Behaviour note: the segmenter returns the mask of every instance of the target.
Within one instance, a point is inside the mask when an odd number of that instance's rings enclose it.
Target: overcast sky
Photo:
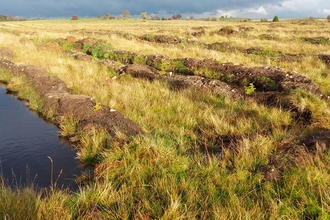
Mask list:
[[[181,14],[183,18],[192,16],[196,18],[221,16],[224,15],[243,18],[247,17],[256,18],[273,18],[276,14],[281,18],[307,18],[311,16],[317,18],[319,17],[324,18],[330,15],[330,0],[204,0],[200,1],[194,0],[163,0],[159,1],[155,0],[0,0],[0,14],[17,16],[21,16],[29,18],[62,18],[71,17],[74,13],[81,17],[93,17],[108,13],[114,16],[121,15],[123,10],[128,10],[133,17],[139,17],[141,12],[153,13],[161,17],[167,17],[174,14]]]

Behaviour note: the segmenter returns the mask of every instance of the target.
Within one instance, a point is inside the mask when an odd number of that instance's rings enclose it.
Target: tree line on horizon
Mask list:
[[[8,15],[4,15],[0,14],[0,21],[23,21],[28,20],[24,17],[21,17],[9,15],[7,16]]]
[[[153,13],[148,16],[147,12],[143,12],[140,14],[140,18],[144,20],[180,20],[182,19],[182,15],[178,13],[179,14],[172,15],[167,18],[164,17],[164,16],[161,18]],[[121,14],[117,17],[118,18],[122,18],[127,19],[132,17],[128,9],[122,11],[122,14]],[[103,16],[97,16],[98,18],[109,19],[116,19],[115,17],[107,13]],[[228,18],[228,16],[226,15],[218,18],[217,17],[209,18],[205,18],[205,20],[210,20],[214,21],[220,19]],[[276,14],[272,20],[274,22],[278,22],[279,20],[278,16]],[[73,15],[71,19],[72,20],[78,20],[78,16],[77,15]],[[260,22],[266,22],[269,20],[266,18],[261,18]],[[244,21],[251,21],[254,19],[250,18],[245,18]],[[192,16],[186,18],[189,20],[193,20],[195,18]],[[329,14],[326,18],[329,23],[330,21],[330,16]],[[309,17],[309,19],[313,18],[314,17]]]
[[[181,20],[183,15],[179,14],[172,15],[167,18],[164,17],[164,16],[161,18],[153,13],[148,16],[147,12],[143,12],[140,14],[140,18],[144,20]],[[118,19],[122,18],[127,19],[132,17],[129,11],[128,10],[124,10],[117,18],[120,18]],[[109,19],[116,19],[116,17],[113,16],[107,13],[103,16],[97,16],[98,18]],[[216,21],[219,19],[229,18],[227,17],[229,16],[222,16],[220,17],[204,18],[207,22],[207,20]],[[276,14],[273,19],[270,21],[275,22],[279,22],[279,18]],[[78,20],[78,16],[77,15],[73,15],[71,18],[71,20]],[[263,22],[267,22],[269,21],[268,18],[261,18],[260,21]],[[254,20],[251,18],[244,18],[246,19],[242,20],[246,22]],[[187,16],[187,20],[194,20],[194,17],[192,16],[188,17]],[[326,18],[329,23],[330,21],[330,16],[329,14]],[[312,17],[309,17],[309,20],[313,20],[316,18]]]
[[[167,18],[164,17],[164,15],[161,19],[159,16],[152,13],[149,17],[147,14],[147,12],[143,12],[140,14],[140,18],[144,20],[181,20],[183,15],[179,14],[172,15]],[[0,21],[22,21],[29,20],[24,17],[18,16],[6,15],[0,14]],[[121,18],[127,19],[132,17],[129,11],[130,10],[123,10],[122,13],[117,18]],[[98,18],[109,19],[117,19],[113,16],[107,13],[103,16],[97,16]],[[219,19],[227,18],[227,16],[222,16],[218,18],[217,17],[211,18],[205,18],[205,20],[210,20],[215,21]],[[79,19],[78,15],[74,14],[73,16],[72,14],[71,20],[77,20]],[[275,22],[279,21],[278,16],[275,16],[272,21]],[[261,18],[261,22],[265,22],[269,20],[266,18]],[[245,18],[244,21],[252,21],[252,18]],[[330,21],[330,16],[329,14],[326,18],[329,23]],[[195,18],[192,16],[186,18],[192,20]],[[34,19],[39,21],[39,18]],[[313,17],[309,17],[309,19],[313,18],[314,19]]]

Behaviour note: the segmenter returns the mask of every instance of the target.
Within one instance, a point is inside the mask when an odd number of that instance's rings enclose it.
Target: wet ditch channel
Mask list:
[[[25,105],[16,98],[6,93],[5,87],[0,85],[0,175],[3,179],[5,184],[14,187],[22,187],[32,185],[39,188],[52,186],[54,184],[59,187],[74,189],[78,188],[75,182],[76,177],[81,175],[83,168],[76,158],[76,151],[68,144],[63,140],[59,139],[58,134],[58,129],[54,126],[46,122],[28,109]]]

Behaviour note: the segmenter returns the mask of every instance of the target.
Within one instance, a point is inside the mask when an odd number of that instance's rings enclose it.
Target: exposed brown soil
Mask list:
[[[293,72],[286,72],[282,69],[279,68],[266,66],[267,67],[257,67],[249,68],[242,65],[235,65],[231,63],[219,63],[218,61],[210,59],[200,60],[188,58],[181,60],[184,61],[184,66],[193,71],[204,68],[216,72],[220,78],[225,77],[224,81],[230,84],[236,85],[242,88],[252,82],[256,88],[258,92],[275,91],[288,91],[297,88],[302,88],[312,93],[317,95],[322,98],[328,98],[311,80],[297,73]]]
[[[295,166],[301,166],[301,165],[313,163],[313,158],[316,156],[320,156],[330,145],[330,130],[322,129],[316,129],[315,131],[303,136],[294,136],[286,139],[281,142],[279,146],[275,151],[270,157],[270,163],[266,166],[262,166],[261,170],[264,174],[266,180],[270,180],[272,181],[280,179],[284,171],[285,171]]]
[[[40,48],[48,50],[50,51],[59,53],[62,52],[62,48],[57,44],[53,42],[49,42],[47,43]]]
[[[164,35],[154,35],[146,34],[148,35],[144,35],[139,39],[146,41],[158,43],[173,44],[177,44],[185,41],[184,39],[173,37],[168,36]]]
[[[242,50],[236,47],[234,47],[230,44],[226,42],[216,42],[214,43],[205,45],[206,48],[213,50],[224,52],[232,52],[237,50],[238,51]]]
[[[91,127],[96,127],[104,129],[112,136],[116,138],[116,133],[120,132],[128,137],[139,134],[143,132],[142,128],[127,118],[122,114],[104,105],[98,104],[90,97],[83,95],[74,95],[70,93],[70,89],[68,89],[63,81],[56,77],[50,77],[45,69],[33,66],[17,65],[9,61],[3,60],[0,63],[0,68],[4,68],[13,73],[14,74],[22,75],[26,76],[29,84],[34,88],[37,93],[44,100],[44,105],[41,113],[45,115],[50,111],[59,120],[73,116],[79,120],[78,127],[78,131],[82,131]]]
[[[219,35],[223,36],[236,35],[241,35],[245,33],[250,30],[252,29],[248,27],[239,27],[238,29],[231,26],[227,26],[222,28],[218,31],[216,31],[209,33],[212,35],[216,34]]]
[[[242,99],[247,97],[242,89],[244,80],[250,82],[254,83],[258,91],[255,95],[248,98],[253,99],[260,103],[265,105],[279,107],[291,112],[294,120],[306,124],[311,123],[312,117],[312,112],[307,108],[301,109],[293,102],[289,98],[289,91],[297,87],[303,88],[310,92],[320,94],[320,96],[324,96],[322,92],[319,91],[318,87],[305,78],[294,73],[291,73],[284,76],[283,77],[282,70],[274,68],[265,68],[241,69],[236,66],[237,69],[229,64],[229,67],[234,69],[232,71],[237,73],[230,79],[231,83],[227,83],[214,79],[209,79],[199,76],[186,76],[170,74],[162,75],[157,74],[157,70],[151,67],[144,65],[131,65],[121,67],[121,72],[125,72],[130,74],[135,77],[151,80],[162,80],[168,82],[171,88],[176,90],[189,87],[193,87],[199,90],[202,90],[210,92],[216,95],[223,95],[234,100]],[[185,64],[189,66],[197,66],[193,59],[187,59]],[[211,67],[210,63],[211,61],[206,61],[209,65]],[[203,65],[202,61],[199,65]]]
[[[206,34],[204,28],[203,30],[191,33],[190,35],[195,36],[193,37],[198,37],[202,36]]]
[[[139,39],[145,41],[156,43],[171,44],[175,45],[180,43],[191,44],[212,50],[223,52],[231,52],[235,51],[243,53],[250,54],[265,56],[278,59],[282,62],[295,62],[299,61],[303,57],[308,55],[306,54],[286,54],[279,51],[268,51],[263,48],[259,47],[245,48],[233,46],[227,42],[217,42],[209,44],[201,43],[197,41],[187,38],[179,38],[163,35],[158,35],[148,34],[141,36],[135,36],[128,33],[122,32],[112,32],[101,30],[97,31],[75,30],[70,33],[83,33],[91,35],[98,35],[102,36],[115,34],[129,40],[134,39]],[[229,26],[222,28],[218,31],[208,33],[211,35],[217,34],[224,35],[230,35],[234,34],[237,35],[241,35],[250,31],[254,29],[251,27],[243,27],[235,28]],[[322,37],[316,37],[314,38],[305,38],[304,40],[310,43],[315,44],[330,44],[330,39]],[[186,34],[196,37],[206,35],[205,27],[199,27],[195,28],[191,29],[199,31]],[[258,37],[264,40],[270,40],[279,41],[280,38],[271,34],[263,34]],[[78,41],[73,37],[69,36],[68,39],[60,39],[73,43],[81,44],[82,40]],[[324,60],[322,56],[329,56],[327,55],[318,55],[319,59],[326,63],[328,65]],[[271,28],[268,32],[275,32]],[[83,40],[91,41],[91,39],[85,39]],[[95,40],[94,43],[98,43]]]
[[[91,35],[98,35],[102,36],[115,34],[129,40],[134,39],[139,39],[145,41],[158,43],[171,44],[177,44],[182,43],[189,44],[193,44],[200,47],[223,52],[231,52],[235,51],[248,54],[267,56],[272,58],[276,58],[283,62],[295,62],[299,61],[303,57],[308,55],[306,54],[286,54],[279,51],[268,51],[263,48],[258,47],[248,48],[244,48],[233,46],[227,42],[217,42],[209,44],[201,43],[200,42],[185,38],[177,38],[164,35],[158,35],[148,34],[141,36],[135,36],[128,33],[122,32],[112,32],[102,30],[94,31],[79,30],[75,30],[70,33],[83,33]],[[224,35],[242,35],[254,29],[251,27],[240,27],[236,28],[229,26],[224,27],[217,31],[208,33],[211,35],[217,34]],[[330,39],[323,37],[315,37],[313,38],[304,38],[305,41],[314,44],[330,44]],[[187,34],[196,37],[198,37],[206,34],[205,29],[208,27],[197,27],[191,29],[197,31]],[[258,37],[264,40],[270,40],[279,41],[280,38],[272,34],[263,34]],[[267,32],[274,32],[274,27]],[[325,61],[320,57],[323,55],[315,55],[319,56],[320,60]],[[89,41],[91,39],[85,39]]]
[[[296,62],[300,61],[302,57],[307,56],[304,54],[281,54],[279,60],[279,61],[284,62],[290,63],[291,62]]]
[[[230,26],[226,26],[228,27],[224,27],[220,29],[217,33],[217,34],[222,35],[231,35],[235,34],[239,32],[239,30],[237,30],[234,28]]]
[[[0,47],[0,60],[11,60],[14,56],[15,55],[13,51],[6,47]]]
[[[319,55],[319,59],[324,63],[330,68],[330,55]]]
[[[311,43],[311,44],[322,45],[330,44],[330,38],[320,37],[314,37],[312,38],[304,38],[305,41]]]
[[[124,72],[133,76],[133,77],[146,79],[151,81],[158,80],[166,82],[170,87],[172,89],[177,91],[189,87],[193,87],[198,90],[208,91],[216,95],[223,95],[232,99],[238,100],[244,97],[244,92],[240,88],[231,86],[219,80],[209,79],[199,76],[184,76],[180,75],[172,74],[159,75],[157,70],[147,65],[135,64],[129,64],[131,65],[122,66],[118,71],[122,73]]]
[[[249,68],[242,65],[235,65],[231,63],[219,63],[218,61],[211,59],[200,60],[191,58],[173,59],[165,56],[151,55],[141,55],[127,51],[117,50],[112,50],[108,52],[113,54],[110,58],[128,65],[122,67],[118,72],[127,72],[133,76],[151,80],[163,80],[168,82],[171,88],[176,89],[184,88],[188,86],[192,86],[198,89],[206,90],[217,95],[223,95],[235,99],[245,97],[244,90],[246,86],[253,84],[255,88],[255,95],[248,97],[253,99],[262,104],[282,108],[292,113],[293,119],[307,125],[312,121],[312,113],[308,108],[301,109],[288,98],[291,91],[295,89],[300,88],[321,98],[328,101],[329,97],[319,89],[320,88],[309,79],[295,72],[286,72],[282,69],[268,66]],[[92,44],[89,39],[84,39],[76,43],[83,45],[98,45],[94,40]],[[144,60],[146,65],[135,65],[136,58]],[[208,79],[204,75],[205,70],[213,73],[212,79]],[[163,75],[158,74],[158,71],[166,71],[168,74]],[[91,55],[93,46],[91,46],[86,53]]]
[[[209,79],[204,77],[191,75],[177,75],[177,71],[170,74],[161,75],[157,72],[159,70],[159,63],[171,60],[169,57],[153,55],[137,55],[147,59],[145,60],[148,65],[134,64],[134,58],[137,54],[129,53],[133,64],[123,65],[118,72],[131,74],[132,76],[149,80],[160,80],[168,82],[171,88],[178,90],[193,86],[195,88],[207,91],[217,95],[223,95],[233,100],[246,99],[254,99],[261,104],[278,107],[291,112],[292,118],[303,126],[310,124],[312,121],[312,113],[310,109],[306,108],[302,109],[290,99],[290,91],[297,88],[301,88],[325,100],[330,99],[311,80],[294,72],[286,72],[279,68],[271,67],[258,67],[250,68],[240,65],[234,65],[231,63],[220,63],[215,60],[201,60],[189,58],[172,60],[173,61],[182,63],[189,73],[195,74],[201,69],[207,69],[213,71],[218,74],[218,79],[225,79],[225,82],[215,79]],[[283,171],[290,168],[294,164],[309,160],[313,157],[315,150],[319,145],[325,146],[324,141],[330,140],[321,136],[328,133],[315,133],[297,138],[295,141],[289,140],[283,141],[277,151],[270,156],[270,163],[266,166],[261,166],[260,169],[264,175],[266,180],[276,180],[281,178]],[[207,154],[219,154],[224,150],[230,150],[235,152],[239,152],[238,146],[243,137],[229,135],[218,137],[203,135],[207,131],[201,130],[199,142],[200,150]],[[253,83],[257,91],[255,95],[251,96],[246,96],[243,88],[249,83]],[[290,161],[288,165],[283,163],[283,157],[285,161]],[[307,153],[302,146],[307,146]],[[297,144],[287,145],[286,143],[299,143]],[[120,55],[125,54],[121,50]],[[265,131],[266,133],[272,131]]]
[[[257,67],[249,68],[242,65],[235,65],[231,63],[221,63],[212,59],[199,60],[191,58],[173,59],[165,56],[151,55],[141,55],[127,51],[111,49],[112,59],[126,64],[116,68],[107,60],[101,61],[110,68],[113,68],[120,73],[124,73],[151,81],[158,80],[166,82],[170,88],[177,91],[189,87],[193,87],[199,90],[207,91],[216,95],[223,95],[233,100],[248,99],[253,99],[262,104],[281,108],[290,112],[295,120],[303,125],[310,124],[312,120],[312,112],[308,108],[302,109],[290,99],[290,91],[300,88],[323,99],[328,101],[329,97],[320,90],[318,86],[309,79],[295,72],[286,72],[280,68],[270,67]],[[51,77],[44,69],[32,66],[15,65],[9,61],[14,55],[8,48],[0,48],[0,68],[4,68],[16,74],[24,74],[30,83],[44,100],[43,112],[51,111],[59,118],[73,115],[79,118],[78,130],[82,131],[94,126],[106,129],[114,138],[117,131],[129,136],[143,133],[142,129],[136,124],[128,119],[120,113],[101,104],[99,109],[94,107],[98,104],[88,96],[80,95],[72,95],[64,83],[56,77]],[[276,180],[280,178],[283,172],[293,166],[307,163],[312,160],[313,156],[322,154],[330,143],[330,130],[320,129],[303,136],[294,136],[282,141],[271,156],[268,165],[259,167],[264,174],[266,180]],[[203,136],[203,131],[201,130],[200,146],[204,152],[214,154],[220,153],[224,149],[237,150],[236,146],[243,137],[227,135],[210,140]],[[81,49],[86,45],[91,45],[85,54],[74,54],[75,59],[88,60],[94,60],[91,56],[93,46],[97,46],[99,42],[89,39],[77,40],[69,37],[58,41],[66,41],[74,44]],[[223,50],[241,50],[247,53],[263,53],[263,48],[242,49],[233,47],[229,44],[224,42],[205,45],[208,49]],[[153,42],[173,44],[183,42],[182,39],[171,38],[160,35],[153,38]],[[243,89],[251,83],[255,86],[256,93],[248,97]],[[161,65],[166,62],[173,63],[179,63],[181,67],[166,69]],[[281,54],[281,58],[287,60],[299,58],[300,55]],[[319,55],[320,59],[329,66],[330,62],[330,55]],[[219,30],[219,34],[233,34],[238,33],[228,29]],[[205,70],[213,72],[213,79],[202,76]],[[136,58],[145,60],[145,64],[136,63]],[[158,72],[166,70],[166,75]],[[202,143],[212,143],[210,146]],[[144,38],[150,38],[146,34]]]
[[[273,40],[278,41],[281,39],[279,37],[269,34],[261,34],[260,36],[259,34],[259,38],[265,40]]]
[[[20,40],[20,43],[24,44],[23,45],[27,44],[32,43],[34,42],[30,39],[23,37],[25,38],[21,38]],[[9,60],[10,60],[10,59],[9,58]]]
[[[247,49],[244,51],[248,54],[259,54],[259,55],[263,54],[264,50],[263,48],[259,47],[252,47]]]
[[[73,57],[78,60],[92,61],[94,59],[92,57],[84,54],[72,54]]]
[[[235,51],[247,54],[266,56],[278,59],[282,62],[295,62],[299,61],[303,57],[308,55],[306,54],[286,54],[279,51],[269,51],[263,48],[259,47],[244,48],[240,47],[233,46],[227,42],[217,42],[209,44],[201,43],[190,39],[170,37],[165,35],[145,35],[138,38],[141,40],[158,43],[171,44],[177,44],[182,43],[191,44],[212,50],[223,52],[233,52]],[[245,33],[251,29],[247,28],[243,28],[235,29],[231,27],[224,27],[218,31],[210,33],[211,35],[216,34],[224,35],[241,34]],[[322,37],[318,37],[316,38],[305,38],[304,40],[310,43],[315,44],[330,44],[330,39]],[[280,39],[279,37],[269,34],[263,34],[258,37],[261,39],[279,41]],[[204,29],[201,26],[201,31],[189,34],[196,37],[201,36],[206,34]],[[329,66],[329,62],[327,56],[330,56],[330,55],[318,55],[319,59],[324,62]]]

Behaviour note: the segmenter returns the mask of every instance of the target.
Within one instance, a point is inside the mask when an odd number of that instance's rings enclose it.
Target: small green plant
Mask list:
[[[94,111],[98,111],[102,109],[102,105],[98,102],[97,101],[93,107]]]
[[[86,53],[91,45],[88,43],[86,45],[85,43],[82,50],[85,54]]]
[[[113,51],[113,47],[109,44],[103,43],[105,44],[101,44],[98,51],[97,58],[101,59],[105,59],[110,57],[110,56]]]
[[[205,67],[202,68],[198,69],[199,70],[194,70],[194,74],[199,76],[206,77],[212,79],[218,79],[224,82],[229,82],[230,78],[228,75],[224,75],[217,73],[219,72],[213,71]]]
[[[108,44],[102,43],[104,44],[99,44],[93,45],[93,47],[92,48],[88,47],[88,48],[84,46],[83,51],[87,52],[93,56],[94,57],[100,59],[105,59],[110,57],[113,50],[112,46]]]
[[[155,36],[152,34],[147,34],[146,36],[145,34],[145,39],[149,41],[153,40]]]
[[[262,52],[265,56],[270,57],[279,57],[279,53],[271,50],[270,49],[266,49]]]
[[[73,44],[68,42],[64,40],[62,42],[62,40],[58,42],[58,45],[62,47],[65,51],[69,52],[70,50],[71,52],[74,47],[74,46]]]
[[[174,68],[176,72],[187,75],[189,75],[193,73],[185,66],[183,61],[177,61],[173,63],[175,67],[176,68]]]
[[[248,95],[253,95],[255,93],[256,89],[257,88],[255,88],[253,83],[250,83],[249,86],[244,86],[244,90],[247,96]]]
[[[91,53],[93,57],[98,57],[98,55],[100,47],[101,46],[97,45],[96,46],[92,48]]]
[[[230,83],[231,78],[229,74],[223,73],[221,73],[219,79],[221,81],[226,83]]]
[[[142,56],[138,55],[136,56],[134,56],[134,63],[139,64],[146,64],[148,59],[147,58],[147,57]]]
[[[118,54],[117,59],[119,61],[123,63],[130,63],[133,58],[133,55],[132,54],[124,53],[122,54]]]

